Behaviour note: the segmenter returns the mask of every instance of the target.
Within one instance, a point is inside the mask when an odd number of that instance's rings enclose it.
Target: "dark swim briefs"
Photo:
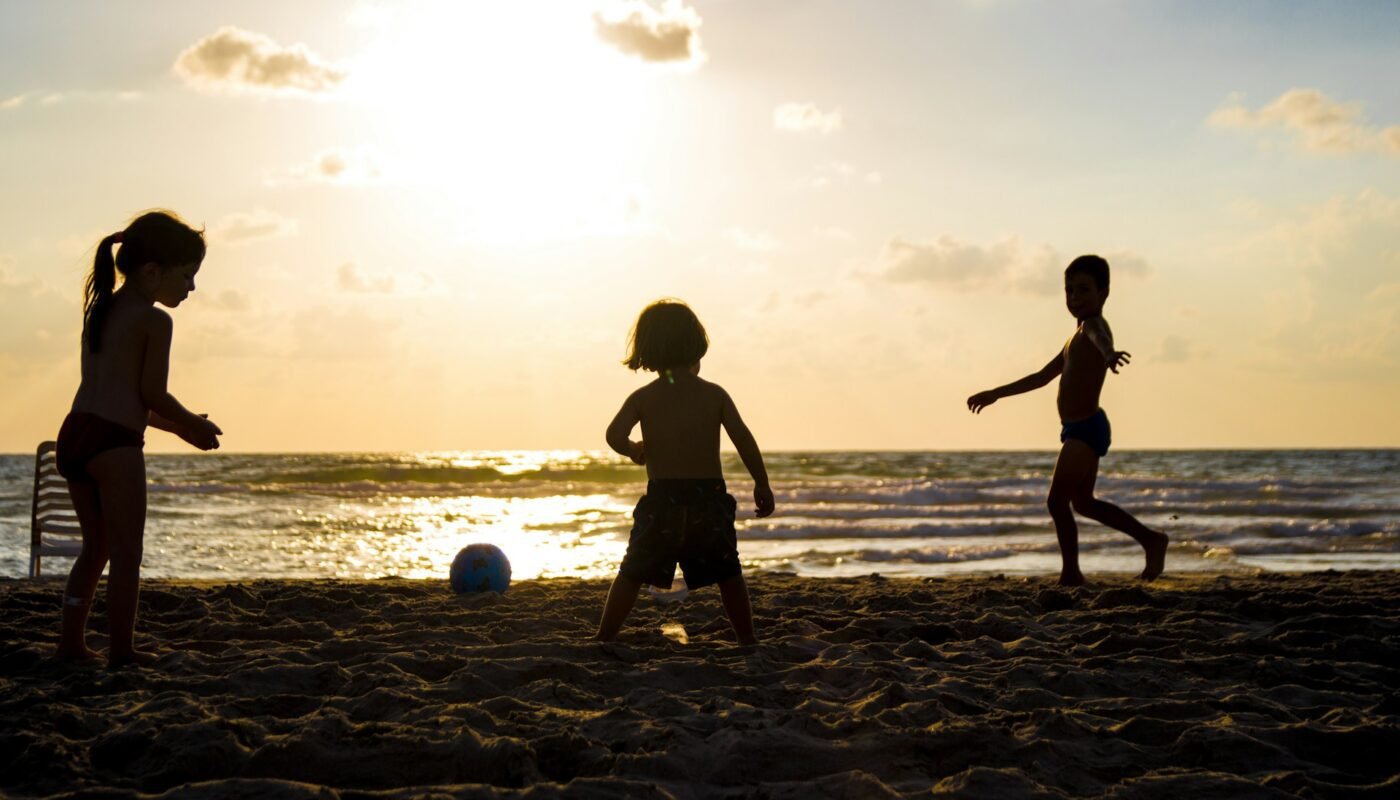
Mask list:
[[[1075,439],[1085,442],[1101,458],[1108,452],[1111,442],[1111,427],[1106,413],[1100,408],[1092,415],[1084,419],[1063,424],[1060,439],[1062,443],[1070,439]]]
[[[667,479],[649,481],[646,494],[640,499],[633,513],[634,523],[619,573],[641,583],[662,587],[671,586],[679,562],[688,588],[697,588],[721,582],[741,574],[735,527],[736,499],[727,493],[723,479]]]
[[[144,447],[143,433],[126,427],[91,413],[73,412],[67,415],[58,434],[56,449],[56,464],[59,474],[71,482],[93,480],[87,473],[86,466],[92,458],[106,451],[123,447]]]

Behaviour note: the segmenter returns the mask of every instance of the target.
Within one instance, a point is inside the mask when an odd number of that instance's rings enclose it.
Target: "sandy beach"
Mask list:
[[[1115,578],[1067,592],[1045,579],[816,579],[767,574],[750,580],[762,645],[735,648],[712,588],[671,606],[643,599],[618,644],[588,643],[607,585],[601,581],[520,581],[504,595],[457,596],[435,581],[258,581],[242,583],[147,582],[138,637],[164,654],[156,668],[116,670],[53,663],[59,582],[0,581],[0,791],[15,797],[473,798],[478,797],[909,797],[930,793],[960,797],[1395,797],[1400,788],[1400,572],[1174,576],[1150,586]]]

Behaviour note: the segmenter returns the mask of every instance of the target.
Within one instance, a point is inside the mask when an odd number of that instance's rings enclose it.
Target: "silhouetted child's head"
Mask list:
[[[124,230],[105,237],[98,246],[93,267],[85,286],[84,322],[83,337],[91,352],[99,351],[102,324],[116,288],[116,272],[122,275],[124,284],[134,282],[139,290],[153,300],[170,307],[176,306],[194,290],[194,277],[206,253],[203,232],[192,228],[172,212],[157,210],[138,215]]]
[[[651,304],[641,312],[631,332],[629,343],[629,353],[622,363],[633,370],[643,369],[660,373],[666,370],[685,369],[698,364],[708,350],[708,339],[704,328],[692,310],[680,300],[661,300]]]
[[[1109,293],[1110,274],[1108,262],[1098,255],[1084,255],[1075,259],[1069,264],[1064,273],[1067,309],[1078,319],[1082,319],[1099,316]]]

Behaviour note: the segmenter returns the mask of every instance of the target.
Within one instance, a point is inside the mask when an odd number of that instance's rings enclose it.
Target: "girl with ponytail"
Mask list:
[[[124,229],[101,240],[85,288],[80,387],[57,438],[57,469],[66,478],[83,535],[82,551],[72,567],[65,592],[59,657],[85,660],[97,657],[86,645],[86,625],[93,596],[104,569],[111,563],[106,592],[110,633],[108,663],[112,666],[155,661],[155,656],[135,650],[134,640],[146,507],[144,432],[148,425],[177,435],[202,451],[217,448],[222,430],[205,416],[188,411],[167,389],[172,317],[156,305],[175,308],[195,289],[194,278],[206,253],[203,235],[168,211],[151,211],[136,218]]]

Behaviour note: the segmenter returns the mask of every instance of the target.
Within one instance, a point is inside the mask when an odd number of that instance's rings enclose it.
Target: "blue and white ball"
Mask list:
[[[509,586],[511,575],[510,563],[502,550],[494,545],[485,543],[475,543],[463,548],[455,557],[450,570],[450,584],[457,593],[474,593],[491,591],[503,594]]]

